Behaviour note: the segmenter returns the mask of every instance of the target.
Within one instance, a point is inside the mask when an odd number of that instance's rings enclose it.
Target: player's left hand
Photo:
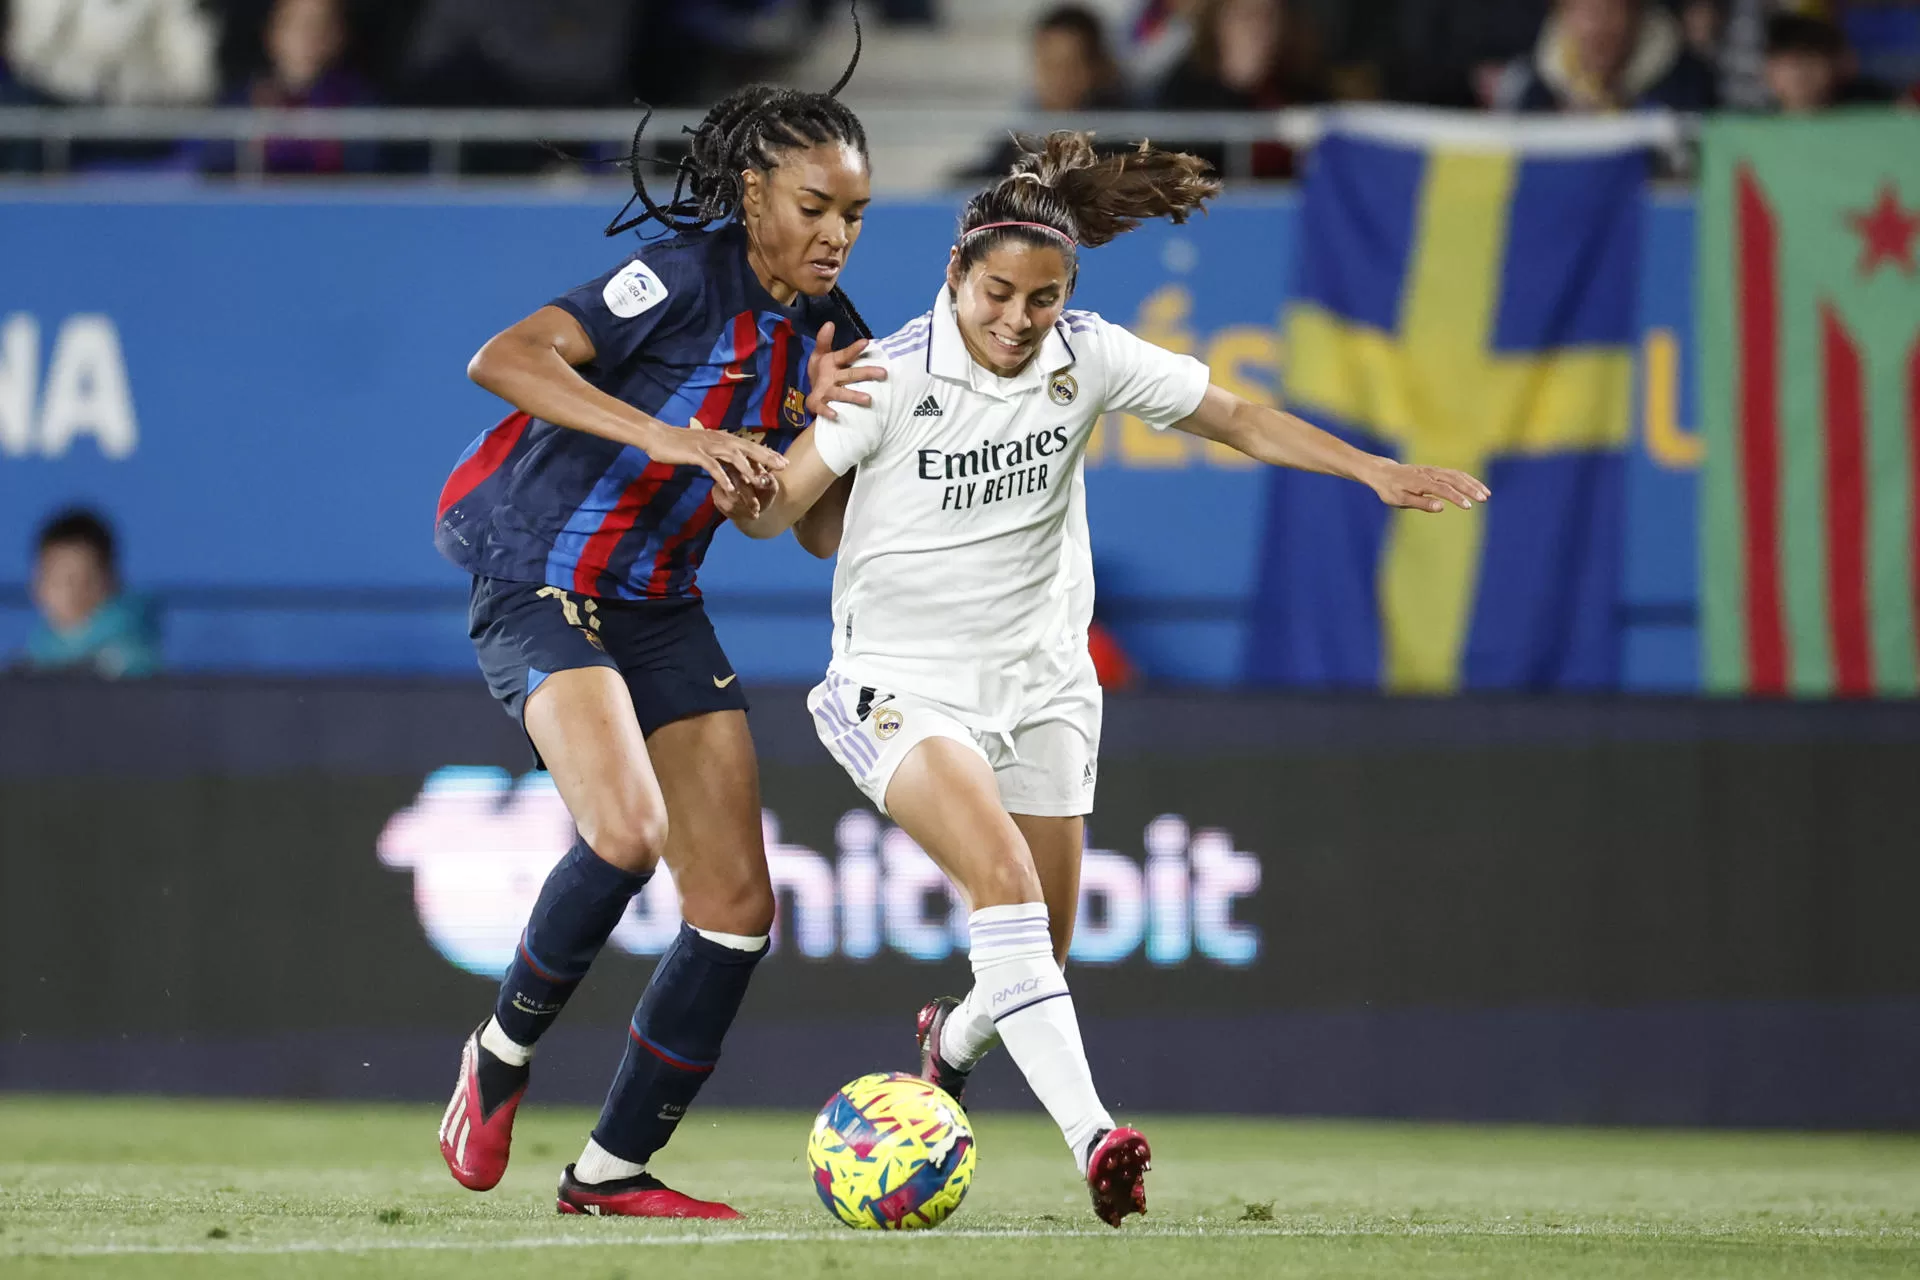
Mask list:
[[[885,368],[871,365],[854,368],[854,363],[870,344],[870,339],[862,338],[838,351],[831,350],[834,326],[830,321],[820,327],[808,370],[811,391],[805,404],[809,416],[837,421],[838,416],[832,405],[837,402],[866,407],[872,405],[872,398],[867,393],[851,389],[852,384],[885,380],[888,376]]]
[[[1383,502],[1392,507],[1418,510],[1436,513],[1443,511],[1447,502],[1464,510],[1490,498],[1490,490],[1476,478],[1461,471],[1445,468],[1387,462],[1369,482]]]

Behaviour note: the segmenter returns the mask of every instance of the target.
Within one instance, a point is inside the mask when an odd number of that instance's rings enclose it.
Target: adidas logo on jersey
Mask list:
[[[915,409],[913,413],[913,417],[943,416],[943,410],[930,393]]]

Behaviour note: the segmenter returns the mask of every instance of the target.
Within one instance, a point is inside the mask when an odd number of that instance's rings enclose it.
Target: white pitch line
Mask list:
[[[254,1255],[343,1254],[410,1251],[473,1251],[584,1247],[689,1247],[770,1243],[823,1242],[850,1238],[845,1234],[775,1231],[595,1238],[583,1234],[480,1240],[291,1241],[276,1244],[80,1245],[39,1249],[0,1250],[0,1257],[26,1258],[165,1255]],[[1133,1239],[1182,1239],[1478,1237],[1497,1239],[1564,1237],[1650,1238],[1673,1242],[1721,1239],[1747,1234],[1736,1230],[1670,1232],[1630,1228],[1530,1227],[1507,1231],[1475,1227],[1410,1224],[1399,1230],[1309,1226],[1223,1226],[1218,1228],[1190,1227],[1129,1231]],[[1114,1230],[983,1228],[978,1229],[854,1233],[854,1238],[930,1241],[961,1239],[1043,1239],[1116,1238]],[[1785,1234],[1809,1239],[1855,1239],[1908,1238],[1911,1233],[1838,1228],[1809,1228]]]
[[[467,1241],[452,1239],[365,1241],[357,1242],[299,1241],[276,1244],[82,1245],[16,1252],[0,1251],[0,1257],[98,1256],[159,1254],[163,1255],[348,1253],[402,1251],[447,1251],[565,1247],[672,1247],[832,1241],[849,1237],[832,1233],[772,1231],[600,1238],[572,1235]],[[925,1239],[955,1239],[1098,1238],[1112,1236],[1114,1232],[1070,1229],[1057,1231],[1006,1228],[944,1231],[862,1232],[848,1234],[866,1238]],[[1211,1231],[1200,1227],[1135,1233],[1156,1238],[1239,1237],[1293,1234],[1285,1229],[1265,1228]]]

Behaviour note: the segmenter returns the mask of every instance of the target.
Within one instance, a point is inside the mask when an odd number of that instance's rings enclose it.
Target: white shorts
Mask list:
[[[946,705],[902,691],[862,687],[832,668],[807,697],[821,742],[884,815],[886,791],[893,775],[915,746],[931,737],[947,737],[972,749],[993,769],[1004,806],[1010,814],[1052,817],[1084,816],[1092,812],[1097,778],[1097,762],[1103,694],[1088,662],[1084,671],[1004,734],[968,729]]]

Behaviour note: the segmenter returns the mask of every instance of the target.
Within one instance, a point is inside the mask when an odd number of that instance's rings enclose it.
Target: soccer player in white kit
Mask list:
[[[1180,221],[1218,191],[1202,160],[1148,148],[1101,160],[1083,133],[1057,133],[1034,143],[1009,175],[970,199],[933,309],[866,351],[867,403],[827,408],[787,454],[789,466],[729,515],[753,537],[776,537],[831,490],[846,503],[833,596],[834,658],[808,700],[822,740],[863,792],[923,847],[968,899],[974,988],[963,1000],[937,999],[920,1013],[922,1074],[958,1098],[972,1067],[994,1044],[1003,1042],[1062,1132],[1089,1186],[1097,1215],[1113,1226],[1144,1207],[1149,1145],[1136,1130],[1117,1126],[1096,1093],[1062,966],[1073,934],[1085,816],[1092,811],[1103,698],[1086,647],[1094,593],[1081,459],[1094,424],[1110,410],[1226,444],[1262,462],[1343,476],[1370,485],[1388,505],[1433,511],[1487,500],[1487,487],[1466,474],[1369,455],[1291,415],[1212,386],[1204,363],[1154,346],[1091,312],[1066,310],[1082,247],[1101,245],[1150,216]]]

